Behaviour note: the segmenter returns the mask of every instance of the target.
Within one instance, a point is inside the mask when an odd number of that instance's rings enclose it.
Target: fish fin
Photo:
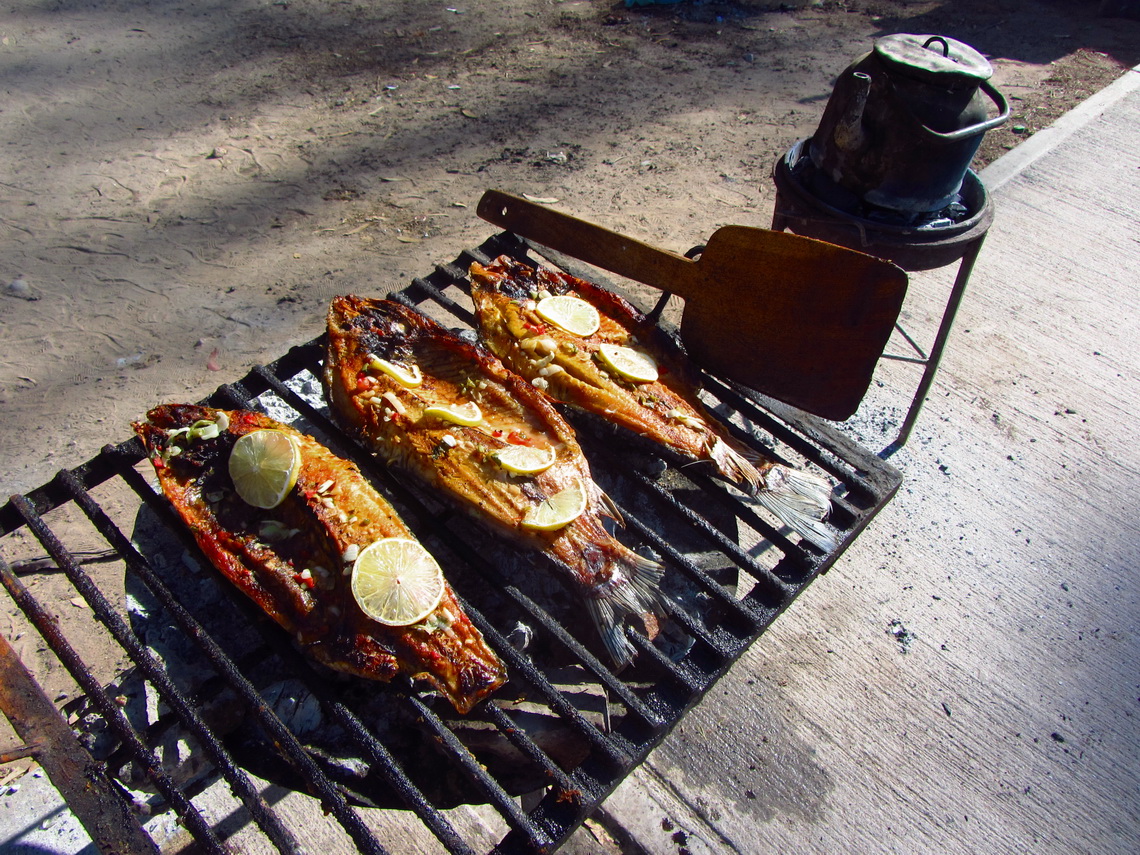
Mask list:
[[[610,579],[597,585],[589,591],[586,600],[588,611],[613,661],[619,670],[630,664],[636,653],[634,646],[629,642],[624,629],[624,619],[628,616],[636,616],[648,625],[655,626],[655,622],[646,619],[648,615],[663,617],[666,612],[659,586],[665,569],[657,562],[629,551],[621,565],[615,565]]]
[[[761,486],[763,476],[755,465],[756,461],[750,459],[747,453],[737,449],[720,437],[713,437],[706,445],[707,454],[715,462],[720,475],[750,494],[755,493]]]
[[[776,516],[795,532],[825,551],[834,550],[838,544],[836,535],[824,522],[830,508],[830,485],[822,477],[776,463],[764,475],[762,484],[754,496],[756,501]]]
[[[600,491],[600,497],[605,515],[614,521],[620,527],[625,528],[625,523],[624,518],[616,504],[610,496],[603,491]]]

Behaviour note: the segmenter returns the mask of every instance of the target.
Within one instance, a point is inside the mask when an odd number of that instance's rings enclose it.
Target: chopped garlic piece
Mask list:
[[[393,392],[389,391],[381,396],[382,400],[389,404],[393,410],[401,415],[406,415],[406,409],[404,406]]]

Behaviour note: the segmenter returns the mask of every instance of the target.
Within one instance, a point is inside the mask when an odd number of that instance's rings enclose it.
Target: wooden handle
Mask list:
[[[681,255],[660,249],[589,222],[509,194],[494,190],[487,190],[477,206],[477,215],[493,224],[540,244],[611,272],[684,297],[691,293],[696,284],[696,263]]]

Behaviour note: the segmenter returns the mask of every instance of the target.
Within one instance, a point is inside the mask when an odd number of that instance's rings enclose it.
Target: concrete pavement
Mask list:
[[[1135,442],[1140,391],[1140,126],[1140,68],[1134,71],[991,166],[982,176],[993,196],[997,216],[974,273],[934,387],[909,444],[891,458],[906,474],[900,492],[829,574],[812,585],[604,807],[648,853],[676,853],[679,829],[690,852],[1140,852],[1140,598],[1134,573],[1140,564],[1140,453]],[[918,372],[888,363],[851,428],[874,448],[888,443]],[[904,314],[908,328],[934,330],[953,272],[915,273]]]

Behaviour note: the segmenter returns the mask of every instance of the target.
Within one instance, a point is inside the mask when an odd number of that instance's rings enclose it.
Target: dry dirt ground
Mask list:
[[[30,489],[129,435],[129,422],[158,401],[193,400],[320,333],[328,298],[340,292],[376,293],[400,286],[496,231],[473,213],[482,191],[494,187],[556,200],[559,207],[670,249],[685,251],[723,224],[768,225],[771,216],[773,159],[814,130],[837,73],[885,33],[941,33],[968,42],[993,59],[998,87],[1014,101],[1014,120],[988,136],[979,157],[991,160],[1140,60],[1140,23],[1098,16],[1095,4],[1042,0],[832,0],[627,6],[610,0],[454,0],[366,3],[349,0],[205,0],[184,3],[141,0],[10,0],[0,14],[0,126],[4,166],[0,173],[0,448],[2,496]]]

